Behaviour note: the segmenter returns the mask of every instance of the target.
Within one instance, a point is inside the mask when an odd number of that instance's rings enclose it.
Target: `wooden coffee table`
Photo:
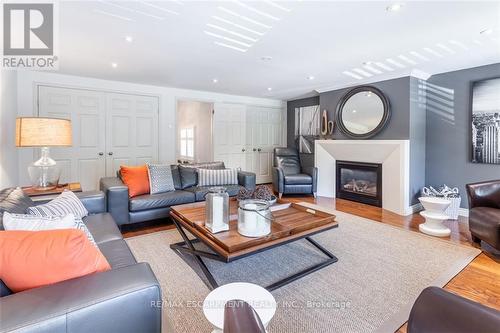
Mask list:
[[[179,205],[171,207],[170,214],[176,227],[184,241],[169,245],[173,250],[193,255],[212,288],[218,288],[217,282],[202,259],[204,257],[224,262],[229,262],[304,238],[328,258],[324,261],[287,277],[266,287],[270,291],[276,289],[338,261],[334,255],[310,237],[316,234],[338,227],[334,215],[312,209],[293,203],[280,203],[272,207],[274,220],[271,224],[271,233],[267,236],[256,238],[251,238],[240,235],[237,230],[237,211],[238,203],[234,198],[230,202],[230,230],[214,234],[204,227],[205,215],[205,202],[201,202],[190,204]],[[194,243],[202,242],[209,248],[210,252],[200,250],[195,248]],[[196,238],[191,239],[187,236],[185,230]]]

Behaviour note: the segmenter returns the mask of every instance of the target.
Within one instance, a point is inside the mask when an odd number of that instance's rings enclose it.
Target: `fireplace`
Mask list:
[[[359,202],[375,206],[382,207],[382,164],[345,161],[340,161],[336,160],[336,197]]]

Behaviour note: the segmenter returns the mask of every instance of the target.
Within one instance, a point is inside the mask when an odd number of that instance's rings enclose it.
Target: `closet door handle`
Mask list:
[[[243,147],[241,151],[244,152],[247,150],[244,148]]]
[[[98,154],[99,156],[103,156],[105,154],[103,152],[99,152]]]
[[[253,148],[254,153],[257,149],[255,148]]]
[[[258,148],[257,151],[260,152],[261,152],[261,148]]]
[[[108,155],[111,156],[113,155],[113,152],[108,152]]]

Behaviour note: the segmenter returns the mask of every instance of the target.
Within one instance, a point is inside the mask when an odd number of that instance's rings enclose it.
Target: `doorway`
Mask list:
[[[177,101],[176,118],[176,160],[180,163],[194,163],[209,162],[213,161],[212,129],[213,103],[196,101],[182,100]]]

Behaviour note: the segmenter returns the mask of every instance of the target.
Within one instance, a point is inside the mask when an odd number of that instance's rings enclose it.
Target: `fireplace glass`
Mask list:
[[[337,197],[373,205],[377,206],[381,206],[381,183],[381,164],[364,163],[343,161],[337,161],[337,177],[336,181],[337,185]]]

